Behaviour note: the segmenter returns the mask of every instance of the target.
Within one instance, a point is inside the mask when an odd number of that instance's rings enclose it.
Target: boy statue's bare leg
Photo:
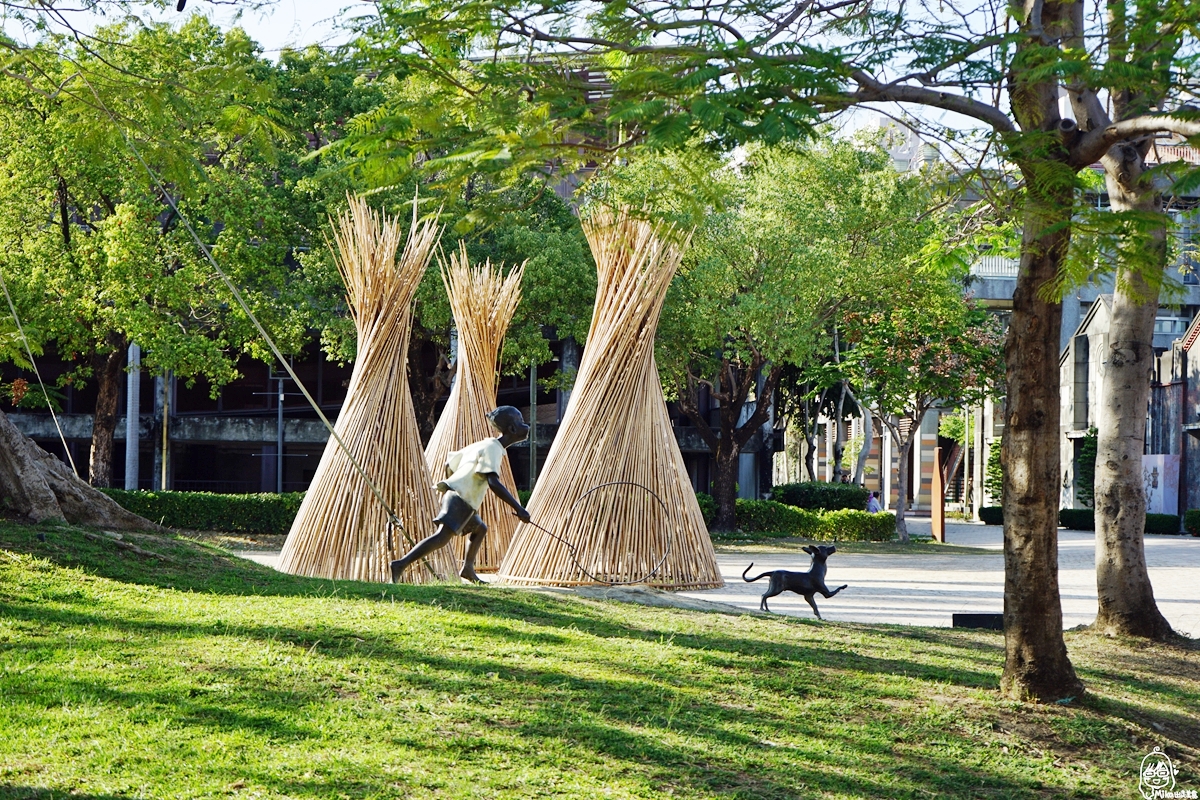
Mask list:
[[[421,558],[449,543],[455,534],[453,530],[443,523],[435,533],[421,541],[400,559],[392,561],[390,565],[391,578],[393,583],[399,582],[401,575],[406,568]]]
[[[473,524],[469,524],[469,536],[467,549],[462,568],[459,573],[461,577],[474,583],[483,583],[474,570],[475,560],[488,530],[486,524],[479,520]]]

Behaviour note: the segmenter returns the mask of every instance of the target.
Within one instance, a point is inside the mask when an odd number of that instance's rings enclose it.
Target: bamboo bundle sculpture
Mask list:
[[[437,509],[433,484],[424,459],[407,378],[407,353],[411,329],[413,298],[438,241],[441,229],[432,222],[418,223],[415,217],[399,260],[396,255],[404,238],[401,220],[373,212],[362,199],[352,198],[349,209],[334,223],[335,259],[347,288],[347,296],[357,330],[357,356],[344,403],[335,426],[336,433],[399,519],[400,529],[389,528],[388,513],[343,448],[331,437],[284,545],[279,568],[285,572],[319,577],[376,581],[390,581],[389,563],[431,532]],[[441,550],[405,572],[405,580],[416,583],[447,579],[456,574],[451,552]]]
[[[555,533],[557,539],[532,524],[520,524],[499,571],[499,579],[507,583],[563,586],[641,581],[663,589],[706,588],[723,586],[715,554],[670,424],[654,356],[654,338],[666,290],[682,258],[682,247],[669,241],[672,230],[633,218],[625,211],[599,210],[583,224],[598,270],[598,291],[586,346],[566,413],[528,507],[534,522]]]
[[[448,268],[443,267],[442,274],[458,334],[457,362],[454,385],[425,451],[426,462],[435,481],[442,477],[449,452],[497,434],[485,417],[495,406],[498,383],[498,360],[504,337],[520,299],[520,287],[524,264],[505,276],[488,262],[471,268],[464,246],[458,252],[452,254]],[[479,512],[489,530],[476,557],[476,572],[496,572],[516,528],[516,518],[499,498],[489,492]],[[502,464],[501,479],[516,496],[515,480],[507,457]],[[453,550],[459,562],[465,555],[467,536],[455,538]]]

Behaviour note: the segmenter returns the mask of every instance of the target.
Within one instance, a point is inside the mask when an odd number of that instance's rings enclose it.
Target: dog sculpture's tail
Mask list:
[[[762,578],[770,575],[772,571],[768,571],[761,574],[753,578],[749,578],[745,576],[753,566],[753,562],[751,562],[743,573],[742,577],[744,581],[749,582],[754,582]]]

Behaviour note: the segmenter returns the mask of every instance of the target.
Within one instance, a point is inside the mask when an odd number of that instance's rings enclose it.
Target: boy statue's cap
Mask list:
[[[528,428],[520,411],[515,407],[506,405],[497,407],[487,414],[488,421],[500,431],[517,431]]]

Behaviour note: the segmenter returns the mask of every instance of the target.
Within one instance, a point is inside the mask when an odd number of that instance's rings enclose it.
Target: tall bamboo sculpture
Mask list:
[[[723,583],[710,540],[670,424],[654,356],[654,338],[666,291],[682,257],[682,247],[669,240],[672,230],[630,217],[627,212],[601,209],[583,224],[598,270],[598,292],[585,349],[566,413],[528,507],[535,525],[520,523],[498,574],[507,583],[569,586],[640,581],[665,589],[720,587]]]
[[[485,417],[495,406],[498,383],[498,359],[505,334],[520,299],[520,287],[524,264],[505,275],[488,263],[470,267],[465,248],[460,245],[460,251],[451,255],[449,266],[442,269],[442,278],[449,298],[458,336],[457,362],[454,385],[425,451],[426,462],[435,480],[442,476],[449,452],[496,434]],[[516,528],[516,518],[500,499],[489,492],[479,512],[489,530],[475,560],[476,572],[496,572]],[[515,495],[515,482],[509,462],[505,458],[500,477]],[[456,538],[454,550],[459,561],[465,556],[466,536]]]
[[[283,548],[279,569],[293,574],[370,581],[390,581],[389,564],[434,530],[432,520],[437,512],[433,484],[424,459],[407,378],[407,356],[414,294],[440,237],[440,227],[431,222],[418,223],[415,216],[406,242],[400,219],[373,212],[362,199],[352,198],[348,209],[334,222],[335,259],[347,288],[347,297],[357,329],[357,356],[344,403],[335,426],[336,438],[331,436]],[[405,580],[418,583],[448,578],[456,574],[451,552],[441,550],[405,572]],[[375,494],[376,489],[395,512],[400,526],[389,526],[388,512]]]

